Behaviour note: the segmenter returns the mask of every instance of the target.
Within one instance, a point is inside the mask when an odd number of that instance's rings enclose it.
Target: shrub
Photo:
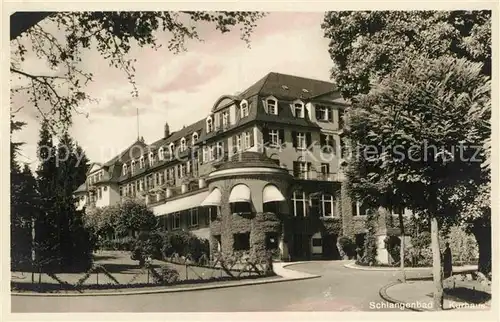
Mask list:
[[[365,222],[365,226],[367,230],[364,246],[364,254],[360,261],[360,265],[367,265],[371,266],[377,264],[377,249],[376,226],[376,222],[378,214],[374,211],[370,210],[367,215],[367,218]]]
[[[399,263],[400,261],[400,254],[401,240],[399,237],[395,236],[388,236],[384,239],[385,247],[392,259],[393,264],[394,263]]]
[[[162,285],[170,284],[174,283],[178,281],[180,277],[179,272],[175,269],[167,265],[166,265],[161,266],[159,270],[160,271],[152,269],[154,270],[153,277],[154,282],[158,284],[164,284]]]
[[[98,248],[102,250],[114,250],[127,251],[131,251],[135,242],[135,238],[127,236],[127,237],[120,238],[114,239],[104,239],[100,241],[99,240],[99,244]]]
[[[153,259],[162,259],[169,258],[174,254],[188,258],[195,262],[201,261],[203,254],[207,259],[209,252],[209,244],[208,240],[201,239],[190,232],[183,231],[167,232],[156,232],[144,232],[139,234],[133,245],[131,258],[134,260],[138,260],[142,263],[145,258],[150,257]]]
[[[339,252],[341,257],[345,259],[350,258],[352,258],[356,253],[356,247],[355,243],[348,237],[346,236],[342,236],[338,239],[337,243]]]

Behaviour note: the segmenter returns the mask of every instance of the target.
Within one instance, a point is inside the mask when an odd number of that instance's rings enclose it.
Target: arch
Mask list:
[[[122,175],[126,175],[127,173],[127,164],[125,164],[127,163],[123,164],[122,171]]]
[[[265,98],[265,104],[268,114],[276,115],[280,114],[278,112],[278,100],[273,96],[269,96]]]
[[[185,151],[186,149],[186,141],[185,137],[182,137],[180,141],[180,149],[181,151]]]
[[[213,121],[211,116],[208,116],[206,120],[206,132],[209,133],[213,131]]]
[[[248,101],[245,99],[243,99],[240,103],[240,116],[241,118],[245,117],[249,115],[249,110],[250,110]]]
[[[217,99],[212,108],[212,112],[214,112],[221,108],[225,107],[237,100],[237,97],[232,95],[223,95]]]
[[[263,203],[274,202],[278,202],[286,200],[280,190],[276,185],[272,184],[267,184],[263,189]]]
[[[245,184],[241,184],[241,183],[233,186],[230,193],[229,198],[229,203],[244,202],[251,203],[251,193],[250,188]]]
[[[201,206],[220,206],[221,204],[221,200],[222,194],[219,188],[215,187],[217,188],[212,189],[208,196],[205,199],[201,204]]]

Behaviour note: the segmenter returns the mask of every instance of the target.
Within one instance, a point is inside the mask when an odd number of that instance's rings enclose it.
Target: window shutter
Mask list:
[[[312,149],[311,143],[312,145],[312,142],[311,133],[309,132],[307,132],[306,135],[306,143],[307,147],[310,147],[311,146]]]
[[[254,145],[254,136],[253,129],[251,130],[246,134],[249,135],[250,145],[250,147],[253,147]]]
[[[263,138],[264,144],[268,144],[270,140],[269,133],[270,130],[266,128],[264,129],[263,130]]]
[[[292,132],[292,139],[293,147],[297,147],[297,132],[293,131]]]
[[[283,129],[280,129],[279,132],[279,139],[281,144],[284,144],[285,142],[285,134]]]
[[[328,117],[328,121],[331,122],[333,122],[333,108],[327,108]]]

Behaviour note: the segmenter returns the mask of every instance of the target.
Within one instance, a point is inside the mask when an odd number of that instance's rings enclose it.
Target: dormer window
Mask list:
[[[132,160],[131,163],[131,174],[134,174],[135,170],[135,164],[136,164],[135,160]]]
[[[159,150],[158,155],[159,160],[163,160],[164,158],[164,149],[162,146]]]
[[[268,113],[274,115],[278,115],[278,113],[277,100],[273,98],[269,98],[266,100],[266,104],[268,112]]]
[[[180,150],[181,152],[186,150],[187,149],[186,146],[186,140],[183,136],[183,138],[181,138],[180,143]]]
[[[141,156],[139,162],[140,167],[141,169],[145,167],[145,161],[144,156]]]
[[[209,116],[206,121],[206,129],[207,133],[209,133],[213,131],[213,121],[211,116]]]
[[[223,128],[227,128],[229,124],[229,111],[225,111],[223,112],[222,113],[222,124]]]
[[[169,148],[170,160],[172,160],[174,155],[174,150],[175,146],[174,143],[170,143]]]
[[[154,154],[155,153],[151,152],[149,154],[149,165],[152,166],[154,165]]]
[[[127,173],[127,164],[124,164],[122,170],[122,175],[126,175]]]
[[[240,104],[241,119],[249,115],[249,109],[248,102],[245,100],[243,100]]]
[[[198,140],[198,136],[197,132],[194,132],[192,135],[192,145],[194,145]]]
[[[304,118],[304,106],[303,102],[299,101],[297,101],[293,103],[293,109],[295,117],[302,118]]]

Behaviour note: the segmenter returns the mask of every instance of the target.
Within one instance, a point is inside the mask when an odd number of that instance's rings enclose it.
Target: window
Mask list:
[[[337,147],[336,141],[333,135],[329,134],[321,134],[320,137],[320,144],[322,152],[331,153],[336,153]]]
[[[243,118],[249,115],[249,109],[248,102],[245,100],[243,100],[240,104],[241,118]]]
[[[280,140],[279,131],[277,130],[270,130],[269,133],[269,142],[271,146],[278,146],[281,144]]]
[[[209,161],[209,157],[210,147],[205,146],[204,148],[203,146],[203,150],[202,154],[203,158],[202,158],[204,163],[208,162]]]
[[[229,123],[229,113],[228,111],[224,111],[222,114],[222,124],[224,129],[228,127]]]
[[[250,250],[250,233],[239,233],[237,234],[233,234],[233,238],[234,242],[233,243],[233,249],[236,251]]]
[[[198,218],[199,220],[198,208],[193,208],[191,209],[190,210],[190,225],[191,227],[196,226],[198,226]]]
[[[263,203],[263,212],[266,213],[271,213],[278,214],[279,212],[279,202],[275,201],[271,202],[269,202]]]
[[[155,153],[151,152],[149,154],[149,165],[152,166],[154,165],[154,154]]]
[[[141,179],[139,181],[139,191],[144,191],[144,181],[145,180]]]
[[[252,212],[251,203],[247,202],[233,202],[235,203],[230,203],[231,209],[231,213],[234,214],[248,214]]]
[[[301,132],[292,132],[293,146],[298,149],[305,149],[312,144],[311,133]]]
[[[119,187],[119,193],[120,197],[122,197],[124,193],[123,188],[124,187]]]
[[[308,179],[309,177],[309,175],[310,163],[301,161],[295,161],[293,165],[293,172],[295,177],[302,179]]]
[[[180,151],[182,152],[186,150],[187,149],[186,144],[186,140],[183,136],[183,138],[181,138],[180,143]]]
[[[277,233],[266,233],[266,242],[265,240],[267,250],[271,250],[278,249],[279,245],[279,237]]]
[[[147,178],[147,182],[148,188],[153,188],[155,185],[155,174],[151,175],[150,174]]]
[[[198,140],[198,135],[196,132],[192,134],[192,145],[194,145]]]
[[[333,113],[332,108],[327,106],[321,105],[317,105],[315,109],[316,114],[316,118],[318,121],[333,122]]]
[[[178,229],[179,229],[181,225],[181,221],[180,214],[179,212],[173,214],[172,227],[173,230]]]
[[[344,127],[344,110],[338,110],[339,125],[338,128],[341,129]]]
[[[302,102],[297,102],[293,104],[294,112],[295,117],[302,118],[304,118],[304,106]]]
[[[131,174],[134,174],[135,170],[135,162],[136,164],[135,160],[132,160],[131,165]]]
[[[99,187],[98,190],[98,199],[102,199],[102,187]]]
[[[362,203],[358,201],[352,203],[352,214],[355,216],[362,216],[367,214],[367,209],[364,208],[366,207],[363,207]]]
[[[175,148],[175,144],[174,143],[170,143],[169,148],[169,156],[170,160],[172,160],[174,155]]]
[[[334,200],[332,195],[322,194],[321,197],[321,215],[324,217],[333,217],[334,215]]]
[[[219,130],[220,126],[220,115],[221,117],[220,113],[215,113],[214,116],[214,129],[215,131]]]
[[[164,174],[162,172],[158,172],[160,173],[157,173],[157,177],[158,185],[163,185],[164,181]]]
[[[127,164],[124,164],[122,170],[122,175],[126,175],[127,173]]]
[[[269,114],[278,115],[277,101],[274,99],[271,98],[266,100],[266,103],[268,111]]]
[[[178,177],[182,178],[182,177],[186,176],[187,170],[186,172],[187,167],[186,163],[184,163],[180,165],[179,164],[179,168],[180,176]]]
[[[242,150],[242,135],[240,134],[233,136],[233,150],[234,152],[238,152]]]
[[[163,160],[164,158],[164,149],[162,146],[159,150],[158,155],[159,160]]]
[[[318,247],[322,246],[322,239],[320,238],[312,238],[312,246],[314,247]]]
[[[140,167],[141,169],[145,167],[145,163],[144,156],[141,156],[139,162]]]
[[[207,133],[209,133],[213,131],[213,122],[211,116],[209,116],[206,121],[206,129]]]
[[[253,131],[254,130],[250,130],[243,133],[244,137],[244,149],[248,149],[254,146]]]
[[[292,198],[294,214],[297,217],[304,217],[306,214],[306,204],[305,193],[302,191],[294,191],[293,194]]]

